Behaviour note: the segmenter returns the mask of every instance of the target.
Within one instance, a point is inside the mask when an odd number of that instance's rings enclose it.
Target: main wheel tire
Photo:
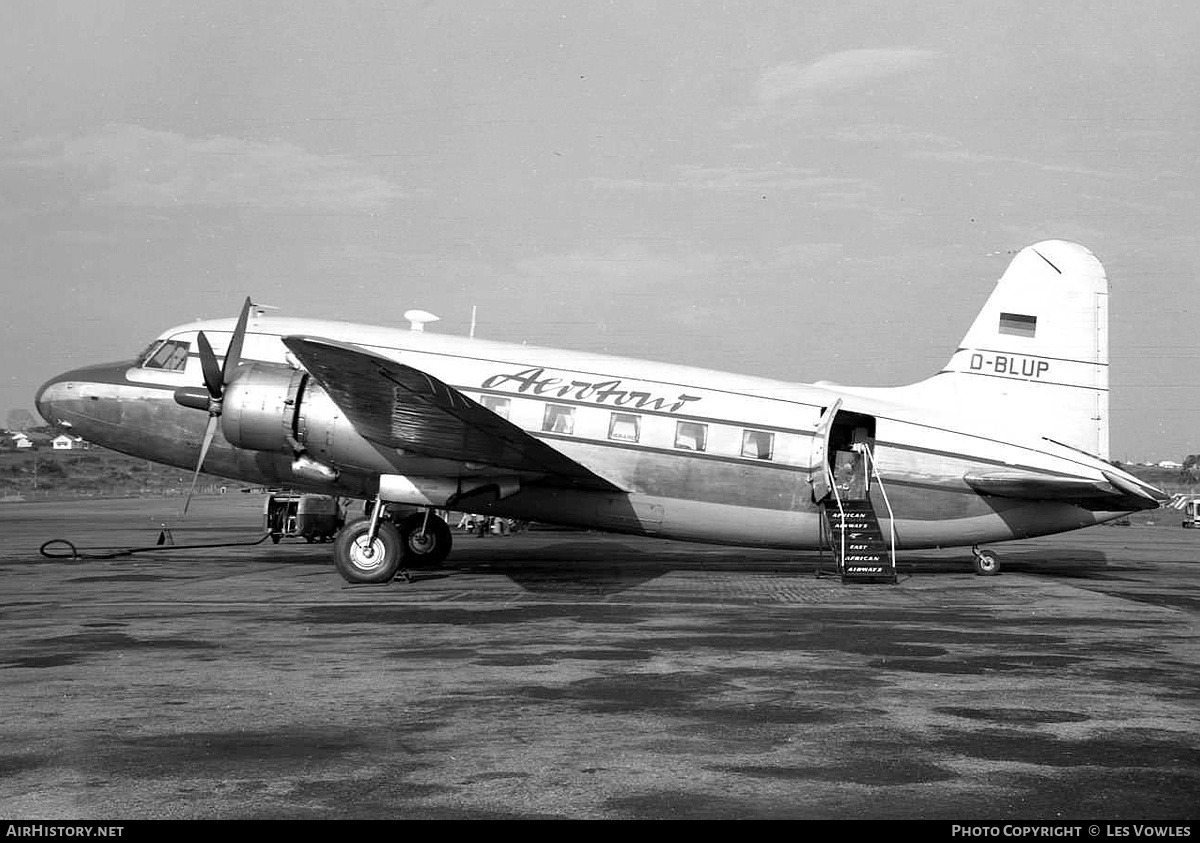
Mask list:
[[[398,530],[389,522],[381,520],[378,525],[374,542],[368,546],[367,538],[370,528],[370,519],[360,519],[347,524],[338,534],[334,541],[333,556],[338,571],[346,581],[354,584],[391,582],[400,567],[402,552],[402,542]]]
[[[398,526],[402,544],[403,562],[406,567],[417,568],[437,567],[445,561],[451,550],[453,540],[451,528],[441,517],[430,515],[427,521],[424,513],[415,513],[403,519]]]
[[[989,551],[981,551],[976,553],[974,560],[974,566],[976,574],[980,576],[993,576],[999,574],[999,564],[997,556],[993,553]]]

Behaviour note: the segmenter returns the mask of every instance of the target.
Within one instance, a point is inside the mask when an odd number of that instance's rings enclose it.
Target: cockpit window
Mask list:
[[[166,340],[154,346],[145,356],[142,364],[143,368],[159,369],[169,371],[182,371],[185,367],[190,343],[178,340]]]

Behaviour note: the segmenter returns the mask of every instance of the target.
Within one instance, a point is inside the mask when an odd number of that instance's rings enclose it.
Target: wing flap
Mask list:
[[[282,340],[364,438],[381,445],[431,457],[484,464],[516,472],[534,473],[577,487],[606,491],[621,491],[618,487],[426,372],[348,343],[315,337],[289,336]]]

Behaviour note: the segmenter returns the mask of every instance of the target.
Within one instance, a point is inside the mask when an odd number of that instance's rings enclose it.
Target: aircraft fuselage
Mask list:
[[[204,471],[249,482],[359,498],[375,495],[381,474],[478,479],[506,473],[495,467],[425,457],[374,443],[361,436],[317,383],[303,380],[281,338],[304,334],[349,342],[431,374],[612,483],[620,493],[585,491],[526,474],[517,492],[494,501],[463,502],[462,509],[602,530],[708,542],[798,549],[817,548],[822,540],[821,514],[812,487],[824,467],[816,430],[823,411],[840,398],[842,426],[869,440],[879,475],[868,480],[881,520],[892,511],[898,548],[960,546],[1046,534],[1100,523],[1129,511],[1098,511],[1084,500],[1025,500],[981,494],[963,479],[971,473],[1014,469],[1045,476],[1103,483],[1112,465],[1072,449],[986,424],[986,413],[907,404],[896,391],[791,383],[666,364],[338,322],[272,318],[252,323],[242,354],[243,395],[228,399],[221,430],[237,429],[241,448],[217,432]],[[205,429],[205,415],[175,401],[176,390],[201,385],[200,362],[194,351],[174,369],[132,361],[71,371],[47,383],[37,395],[41,414],[100,446],[163,463],[191,469]],[[202,329],[220,352],[233,330],[228,319],[173,328],[161,337],[191,347]],[[298,442],[312,457],[339,472],[333,483],[295,471],[292,451]],[[261,374],[261,390],[251,373]]]

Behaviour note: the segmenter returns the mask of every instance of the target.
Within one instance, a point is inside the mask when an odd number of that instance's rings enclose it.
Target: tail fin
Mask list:
[[[911,388],[922,397],[954,401],[961,410],[984,415],[1011,427],[1028,427],[1037,434],[1108,460],[1108,284],[1103,266],[1089,250],[1074,243],[1052,240],[1026,247],[1014,258],[949,362],[939,374]]]

